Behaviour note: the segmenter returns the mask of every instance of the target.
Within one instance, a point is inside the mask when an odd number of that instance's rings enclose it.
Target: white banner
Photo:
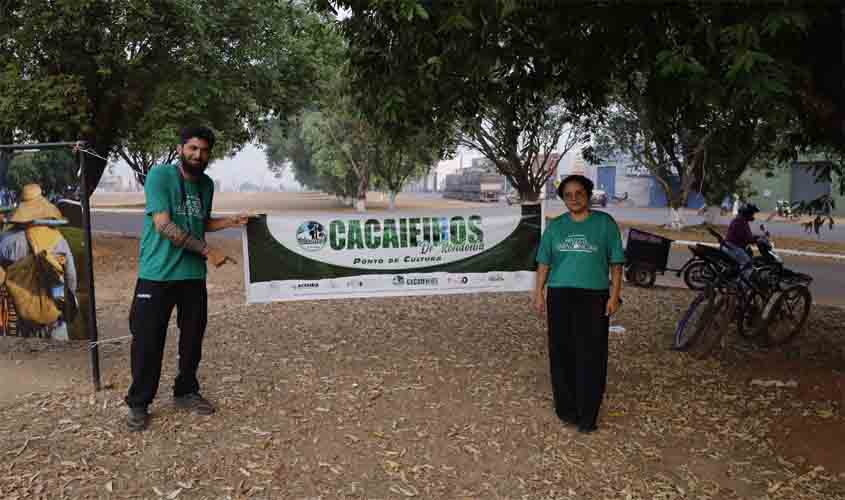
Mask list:
[[[272,215],[251,221],[244,234],[245,278],[247,301],[253,303],[277,301],[489,292],[528,291],[534,287],[534,261],[540,238],[540,205],[425,212],[321,213],[302,216]]]

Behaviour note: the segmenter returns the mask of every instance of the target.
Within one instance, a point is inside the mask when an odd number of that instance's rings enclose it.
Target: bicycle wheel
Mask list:
[[[651,270],[641,267],[634,267],[631,272],[632,276],[632,282],[637,286],[648,288],[652,287],[655,283],[656,279],[656,271]]]
[[[812,304],[812,297],[808,288],[803,285],[794,285],[774,294],[766,305],[763,315],[764,324],[762,330],[766,332],[765,338],[769,346],[776,346],[785,344],[794,338],[802,329],[806,323]]]
[[[716,278],[716,273],[711,264],[704,261],[696,261],[689,265],[685,270],[683,274],[683,278],[686,285],[692,290],[700,291],[705,289],[707,285],[713,283]]]
[[[741,308],[741,318],[737,318],[737,328],[738,332],[743,338],[750,339],[760,336],[765,326],[763,319],[763,312],[766,305],[766,301],[764,297],[757,293],[749,291],[748,296],[742,299],[744,301],[737,306]]]
[[[736,303],[736,297],[731,294],[727,294],[717,293],[711,303],[713,305],[705,312],[708,318],[705,325],[697,337],[695,344],[693,344],[689,351],[692,356],[697,359],[703,359],[709,356],[712,351],[719,343],[723,337],[735,313]]]
[[[694,298],[683,317],[678,324],[674,335],[672,349],[680,351],[685,351],[693,344],[697,335],[700,331],[699,327],[703,319],[706,318],[705,313],[713,294],[703,291]]]

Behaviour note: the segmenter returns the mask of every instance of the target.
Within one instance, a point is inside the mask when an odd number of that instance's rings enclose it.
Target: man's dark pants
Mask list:
[[[207,322],[207,289],[205,280],[161,281],[138,279],[129,319],[132,336],[131,355],[132,384],[125,400],[128,406],[135,408],[146,408],[154,399],[159,386],[168,325],[173,309],[177,308],[177,323],[179,330],[179,350],[178,374],[172,391],[175,397],[200,391],[196,374],[202,355],[202,344]]]
[[[550,288],[547,295],[548,330],[551,379],[556,413],[563,420],[573,422],[584,428],[595,427],[606,386],[608,359],[608,340],[609,320],[606,311],[609,292],[569,288]]]

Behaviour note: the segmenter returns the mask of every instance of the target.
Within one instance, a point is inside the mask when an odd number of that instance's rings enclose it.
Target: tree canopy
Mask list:
[[[779,5],[761,9],[747,2],[725,4],[697,2],[655,7],[621,3],[574,5],[563,9],[553,2],[526,3],[507,0],[470,2],[339,0],[315,3],[327,10],[330,3],[350,11],[341,28],[349,44],[351,78],[366,111],[382,126],[400,135],[424,122],[431,129],[478,118],[501,96],[502,82],[508,82],[508,97],[547,94],[559,86],[561,100],[576,116],[603,118],[605,127],[613,120],[608,110],[627,109],[637,131],[638,151],[653,150],[661,167],[682,177],[682,191],[669,197],[680,205],[694,183],[727,176],[736,180],[754,157],[795,158],[803,150],[822,147],[845,152],[842,61],[842,8],[835,5]]]
[[[199,121],[217,130],[222,145],[233,152],[256,135],[257,127],[269,117],[288,117],[312,98],[313,82],[322,69],[322,46],[327,27],[319,17],[306,11],[299,3],[264,0],[217,2],[205,0],[127,1],[88,0],[83,2],[53,2],[45,0],[4,0],[0,24],[0,141],[85,140],[103,158],[120,153],[142,171],[151,156],[167,155],[180,127]],[[89,162],[95,186],[105,167],[105,161],[94,158]]]

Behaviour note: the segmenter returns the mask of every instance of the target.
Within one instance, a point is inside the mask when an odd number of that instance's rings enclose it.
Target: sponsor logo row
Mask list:
[[[295,290],[307,289],[332,288],[364,288],[365,284],[364,280],[357,278],[346,281],[345,285],[337,281],[328,281],[325,283],[318,281],[310,281],[298,282],[291,284],[291,288]],[[421,276],[414,276],[410,277],[402,275],[394,275],[392,279],[393,286],[400,287],[416,287],[439,286],[441,281],[439,277]],[[505,281],[505,276],[501,273],[494,273],[478,277],[472,280],[467,276],[456,275],[447,277],[446,282],[451,285],[468,285],[471,281],[476,283],[485,282],[493,283]]]

